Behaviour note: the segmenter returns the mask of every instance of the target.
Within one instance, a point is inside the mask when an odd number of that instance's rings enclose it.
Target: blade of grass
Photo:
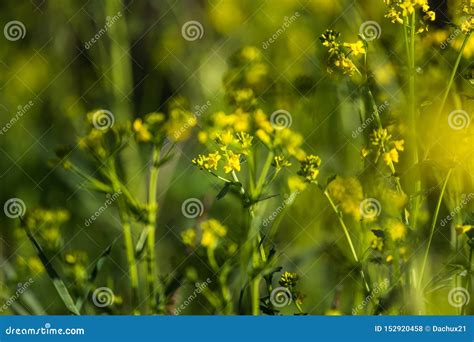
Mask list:
[[[89,296],[90,292],[97,277],[102,267],[106,260],[110,255],[112,248],[113,244],[109,245],[99,257],[92,270],[88,278],[88,283],[85,291],[83,296],[76,301],[76,307],[80,310],[81,310],[84,303],[87,299]]]
[[[53,267],[51,262],[45,253],[41,246],[32,234],[26,227],[24,227],[27,235],[29,239],[37,250],[38,256],[46,270],[48,275],[52,281],[59,295],[66,307],[72,314],[77,315],[81,315],[73,300],[64,282],[60,277],[57,271]]]

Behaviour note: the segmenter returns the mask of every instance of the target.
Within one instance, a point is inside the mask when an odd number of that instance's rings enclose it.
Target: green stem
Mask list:
[[[437,114],[436,121],[434,122],[438,123],[441,115],[444,109],[448,97],[451,89],[454,82],[454,79],[456,75],[464,50],[467,45],[468,42],[471,35],[471,33],[468,33],[464,38],[463,42],[456,60],[455,64],[451,73],[450,78],[448,82],[448,85],[443,95],[442,100]]]
[[[273,160],[274,154],[273,152],[269,152],[266,159],[264,164],[260,175],[258,179],[254,194],[257,196],[260,196],[269,170],[271,166]]]
[[[253,316],[259,315],[260,309],[260,303],[259,305],[260,297],[259,287],[260,285],[260,276],[256,276],[250,283],[251,296],[252,314]]]
[[[123,229],[125,249],[129,272],[131,291],[131,301],[134,314],[141,314],[138,306],[139,298],[139,281],[137,265],[135,255],[131,224],[125,200],[122,197],[117,200],[119,210],[119,214]],[[112,187],[115,192],[122,191],[121,183],[117,174],[113,159],[106,162],[109,170],[108,176],[112,184]]]
[[[342,214],[338,209],[331,197],[328,191],[326,190],[321,189],[331,206],[337,217],[344,234],[349,245],[354,259],[357,264],[361,267],[361,275],[365,286],[367,291],[370,292],[370,288],[368,284],[361,264],[357,254],[348,229],[342,217]]]
[[[413,196],[413,207],[412,226],[414,230],[416,227],[419,208],[421,204],[419,195],[421,188],[421,183],[419,171],[419,160],[417,140],[417,129],[416,114],[415,75],[415,49],[416,17],[415,11],[413,11],[410,23],[410,36],[409,49],[408,53],[409,57],[408,63],[409,63],[408,73],[409,79],[409,120],[411,128],[410,136],[412,154],[412,165],[418,167],[418,173],[414,183]]]
[[[429,239],[427,247],[425,252],[421,270],[418,287],[421,289],[421,287],[424,275],[426,265],[429,254],[430,249],[439,213],[442,202],[447,185],[453,169],[449,169],[443,184],[437,203],[434,215],[431,226]]]
[[[152,155],[152,162],[150,174],[148,193],[148,222],[146,228],[148,234],[147,241],[147,278],[149,301],[149,307],[152,313],[157,311],[157,295],[155,283],[157,280],[156,259],[155,254],[156,227],[157,209],[156,197],[158,176],[159,168],[157,167],[160,157],[160,149],[154,145]]]
[[[468,269],[466,283],[466,289],[470,294],[471,285],[472,269],[473,251],[474,247],[470,245],[469,259],[468,264]],[[461,311],[461,315],[464,315],[465,313],[466,305],[468,304],[467,302],[462,306]]]
[[[134,314],[139,314],[138,301],[139,296],[138,293],[138,271],[134,251],[134,246],[133,242],[132,231],[129,217],[122,199],[119,199],[118,203],[119,207],[119,213],[122,224],[126,254],[129,271],[130,282],[131,288],[131,301],[133,309]]]

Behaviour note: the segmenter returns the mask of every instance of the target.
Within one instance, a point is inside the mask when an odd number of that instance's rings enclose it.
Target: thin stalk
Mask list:
[[[131,301],[133,309],[134,314],[139,314],[138,301],[139,297],[138,293],[138,271],[136,263],[132,233],[129,217],[124,203],[122,199],[119,199],[118,202],[119,210],[119,214],[122,224],[126,254],[129,271],[130,282],[131,290]]]
[[[415,53],[416,13],[414,10],[409,21],[410,27],[410,36],[409,43],[408,60],[409,66],[408,70],[409,86],[409,120],[411,128],[411,139],[413,155],[412,158],[412,165],[419,165],[419,160],[418,149],[416,135],[417,137],[416,110],[415,71]],[[420,205],[420,199],[418,195],[421,189],[421,182],[419,172],[414,183],[413,195],[414,197],[412,223],[413,229],[416,228],[418,213]],[[418,170],[419,166],[417,166]]]
[[[269,152],[266,159],[256,185],[255,192],[254,194],[257,196],[260,196],[269,170],[274,156],[273,152]]]
[[[138,305],[139,299],[139,283],[138,270],[135,255],[134,247],[131,224],[130,223],[130,219],[124,198],[119,198],[117,202],[119,210],[119,214],[122,225],[126,255],[129,271],[131,291],[131,301],[134,314],[138,314],[140,313]],[[108,174],[113,188],[115,192],[121,191],[121,183],[118,178],[113,159],[108,162],[110,173]]]
[[[260,293],[259,289],[260,281],[260,276],[257,276],[250,282],[251,298],[252,315],[256,316],[259,315],[260,309],[260,302],[259,304],[260,298]]]
[[[356,263],[360,265],[361,269],[361,275],[365,286],[367,291],[369,292],[371,291],[366,279],[365,274],[360,263],[360,261],[357,254],[348,229],[342,217],[342,214],[338,209],[331,197],[328,191],[321,188],[322,191],[325,196],[330,204],[337,217],[344,234],[349,245],[354,259]]]
[[[435,121],[437,124],[446,104],[447,99],[450,91],[454,82],[454,79],[458,69],[463,53],[471,35],[471,33],[468,33],[464,38],[463,42],[456,60],[455,64],[451,73],[450,78],[448,82],[448,85],[443,95],[440,107]]]
[[[149,307],[152,313],[157,310],[157,293],[155,283],[157,280],[156,259],[155,254],[156,227],[157,209],[156,197],[158,176],[159,168],[157,167],[160,157],[160,149],[154,145],[152,153],[152,162],[150,174],[148,193],[148,222],[146,228],[148,233],[147,242],[147,256],[146,260],[147,266],[147,278],[149,301]]]
[[[473,256],[473,246],[470,245],[469,259],[468,264],[468,273],[466,281],[466,289],[470,294],[471,284],[472,264]],[[465,313],[466,305],[469,303],[465,302],[461,309],[461,315],[464,315]]]
[[[438,217],[441,205],[445,192],[449,179],[452,173],[452,169],[449,169],[443,184],[437,203],[434,215],[431,226],[430,234],[427,247],[425,252],[421,270],[418,287],[421,289],[422,282],[429,253]]]

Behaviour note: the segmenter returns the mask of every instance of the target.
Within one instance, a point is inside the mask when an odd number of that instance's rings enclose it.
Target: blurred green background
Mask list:
[[[389,102],[387,116],[394,120],[404,113],[403,66],[405,55],[402,31],[383,17],[385,7],[381,1],[294,0],[260,1],[242,0],[188,1],[142,0],[121,1],[23,0],[0,3],[0,22],[2,26],[15,19],[24,24],[26,36],[14,42],[1,37],[0,62],[0,126],[6,125],[17,112],[32,102],[24,114],[0,138],[0,204],[11,198],[22,198],[27,209],[37,207],[68,209],[72,217],[63,230],[63,238],[69,250],[85,250],[91,264],[112,241],[117,241],[101,279],[105,283],[125,281],[126,275],[119,223],[114,209],[108,210],[91,226],[85,227],[83,223],[104,201],[105,197],[86,189],[80,179],[50,163],[58,146],[77,143],[77,136],[84,132],[85,113],[97,108],[109,109],[120,123],[150,112],[163,110],[171,97],[186,96],[192,108],[211,102],[204,114],[230,109],[224,97],[223,78],[228,70],[228,59],[243,46],[254,46],[262,50],[263,62],[248,74],[264,79],[259,95],[264,108],[269,113],[278,108],[290,108],[294,128],[305,137],[304,149],[321,156],[324,162],[321,172],[323,179],[332,175],[372,177],[364,174],[359,154],[364,139],[351,137],[353,129],[359,125],[360,91],[357,85],[341,77],[333,77],[326,72],[325,51],[317,38],[328,28],[335,28],[351,41],[356,41],[361,22],[375,20],[381,23],[383,35],[374,42],[370,61],[377,87],[375,92],[378,103]],[[333,308],[350,315],[351,307],[345,303],[353,297],[354,278],[348,274],[346,247],[329,208],[318,191],[305,191],[294,203],[287,214],[275,242],[278,247],[280,264],[302,276],[301,291],[306,294],[305,304],[310,314],[324,314]],[[240,204],[228,198],[209,207],[220,188],[211,177],[205,177],[191,166],[191,159],[201,151],[193,138],[179,145],[179,155],[161,171],[159,179],[158,260],[160,273],[166,274],[181,266],[185,258],[179,235],[190,224],[181,214],[181,203],[189,197],[200,198],[213,215],[226,219],[226,225],[231,228],[239,224]],[[453,10],[447,2],[432,2],[438,14],[433,30],[419,46],[419,103],[436,100],[432,95],[441,92],[456,53],[456,49],[441,49],[435,32],[448,32],[446,21],[452,18]],[[0,222],[0,280],[6,298],[20,279],[22,259],[27,262],[34,252],[26,239],[18,234],[18,222],[1,215]],[[123,159],[130,184],[143,197],[149,155],[132,146]],[[65,313],[47,276],[43,273],[34,277],[31,289],[49,314]],[[442,236],[434,241],[431,276],[444,272],[451,247]],[[447,288],[429,293],[428,313],[433,314],[449,314],[457,312],[446,300]],[[182,38],[182,26],[190,20],[198,21],[203,27],[203,37],[192,42]],[[441,175],[427,172],[425,187],[434,191],[428,194],[428,211],[434,206]],[[188,307],[186,313],[203,314],[212,313],[204,300],[198,300]],[[468,74],[472,67],[472,43],[467,49],[461,65],[462,74]],[[267,42],[296,12],[298,16],[272,44]],[[472,96],[472,84],[459,79],[458,90]],[[462,183],[460,192],[472,192],[472,184]],[[182,300],[190,290],[187,283],[176,300]],[[269,203],[269,214],[282,200],[276,199]],[[108,20],[111,24],[106,33],[100,34]],[[101,37],[94,43],[89,43],[98,33]],[[404,303],[400,303],[398,312],[404,313]],[[429,130],[420,133],[430,140]],[[473,145],[463,145],[471,154]],[[466,104],[472,109],[472,98]]]

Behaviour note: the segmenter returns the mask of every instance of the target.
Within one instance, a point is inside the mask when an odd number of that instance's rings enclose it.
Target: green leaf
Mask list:
[[[39,257],[59,295],[65,305],[70,312],[75,315],[81,315],[73,300],[64,282],[60,277],[58,273],[54,268],[51,262],[38,242],[29,230],[25,227],[24,227],[28,237],[36,249]]]
[[[227,182],[226,182],[224,186],[217,195],[216,198],[216,200],[220,200],[221,199],[227,194],[230,189],[231,183]]]
[[[89,295],[95,281],[102,267],[106,260],[110,255],[112,249],[113,243],[112,244],[108,246],[100,256],[97,261],[88,278],[88,283],[85,291],[83,296],[76,301],[76,307],[80,310],[87,299]]]

